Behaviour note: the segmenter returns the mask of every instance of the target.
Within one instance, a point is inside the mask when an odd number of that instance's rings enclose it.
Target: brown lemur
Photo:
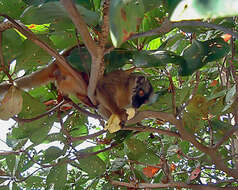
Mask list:
[[[31,74],[14,80],[14,85],[21,89],[28,89],[32,88],[51,82],[56,82],[57,88],[65,95],[72,94],[76,95],[79,100],[83,103],[91,107],[96,107],[102,116],[107,119],[113,114],[117,115],[120,119],[122,125],[127,119],[127,115],[125,109],[129,107],[138,108],[149,100],[153,93],[153,89],[151,84],[146,77],[136,73],[132,73],[134,69],[126,70],[117,70],[110,73],[106,74],[98,81],[95,93],[95,98],[98,105],[93,105],[87,95],[88,77],[85,73],[77,71],[82,80],[80,85],[74,77],[74,76],[59,64],[55,61],[41,70],[34,72]],[[7,91],[12,84],[6,82],[0,83],[0,95]],[[68,52],[63,55],[67,55],[70,53]]]

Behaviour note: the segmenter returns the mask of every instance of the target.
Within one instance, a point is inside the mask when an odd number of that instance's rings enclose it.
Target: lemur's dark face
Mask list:
[[[148,79],[147,79],[143,76],[138,76],[136,80],[136,85],[134,89],[133,90],[132,103],[132,107],[137,108],[138,108],[143,104],[147,102],[149,100],[153,93],[153,88],[151,84]]]

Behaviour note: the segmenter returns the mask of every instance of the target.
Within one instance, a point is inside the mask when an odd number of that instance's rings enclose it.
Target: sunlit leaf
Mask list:
[[[116,47],[118,47],[125,41],[133,34],[135,33],[137,28],[141,22],[143,17],[144,11],[144,5],[142,1],[143,0],[134,0],[124,1],[112,0],[110,3],[110,25],[110,33],[113,44]]]

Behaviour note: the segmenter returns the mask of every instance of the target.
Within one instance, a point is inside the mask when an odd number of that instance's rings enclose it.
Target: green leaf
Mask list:
[[[70,23],[71,27],[69,28],[73,28],[72,22],[68,15],[66,11],[60,2],[56,1],[58,2],[52,2],[44,3],[40,6],[34,6],[30,7],[27,11],[25,11],[23,16],[22,18],[22,22],[29,24],[43,24],[50,23],[59,24],[62,22]],[[98,24],[99,19],[98,14],[92,11],[90,11],[83,7],[79,5],[75,5],[80,13],[83,17],[86,23],[90,25],[94,25]]]
[[[23,154],[20,155],[20,161],[19,159],[18,165],[16,171],[17,174],[20,175],[21,175],[22,172],[24,172],[33,166],[33,164],[36,164],[27,156],[29,155]]]
[[[19,190],[19,188],[15,182],[12,184],[12,188],[8,188],[11,190]]]
[[[193,40],[193,42],[191,46],[184,50],[183,56],[186,61],[187,62],[183,62],[185,63],[181,65],[181,70],[180,74],[183,76],[189,75],[193,73],[195,71],[203,66],[204,64],[202,61],[202,55],[204,55],[204,49],[201,42],[197,41],[198,40]]]
[[[181,1],[173,12],[172,16],[171,17],[171,21],[189,20],[198,19],[216,18],[223,17],[229,17],[238,15],[237,6],[238,8],[238,3],[237,1],[229,0],[225,1],[221,0],[214,0],[202,1],[198,0],[188,1],[184,0],[182,1]]]
[[[4,58],[4,64],[8,65],[8,63],[12,62],[17,56],[21,54],[22,48],[22,43],[23,43],[21,38],[17,32],[13,29],[9,29],[11,30],[7,30],[7,32],[3,32],[2,35],[2,46]]]
[[[104,58],[106,65],[106,72],[111,72],[120,68],[124,66],[125,64],[129,63],[132,58],[133,52],[125,49],[116,49],[112,51],[111,50],[110,54],[105,55],[105,58]]]
[[[95,156],[91,156],[87,158],[77,160],[79,161],[79,167],[88,174],[90,178],[98,177],[102,175],[106,170],[106,166],[105,162],[98,157],[99,156],[93,155]]]
[[[45,102],[49,100],[53,100],[57,98],[56,96],[56,92],[52,89],[50,85],[42,85],[44,86],[37,87],[29,91],[29,94],[33,97],[41,102]]]
[[[237,95],[236,89],[236,85],[233,86],[233,87],[229,89],[226,95],[225,100],[227,103],[232,102],[235,100],[235,96]]]
[[[9,155],[6,157],[6,161],[9,171],[10,169],[11,174],[13,175],[16,163],[16,155],[11,154],[13,155]]]
[[[209,40],[202,42],[203,48],[206,50],[205,55],[203,55],[203,62],[205,63],[215,61],[226,56],[227,56],[228,52],[229,54],[230,49],[230,45],[221,38],[217,38]]]
[[[51,33],[50,38],[54,44],[55,46],[56,47],[60,49],[64,49],[70,47],[71,47],[77,44],[77,40],[76,35],[74,31],[58,31],[60,32]]]
[[[59,164],[51,168],[51,169],[47,177],[46,181],[47,185],[49,185],[54,184],[54,188],[58,190],[58,189],[61,190],[61,189],[63,190],[65,186],[67,179],[67,164],[63,163],[59,163]]]
[[[142,20],[144,12],[144,6],[142,0],[130,0],[124,1],[112,0],[110,3],[109,15],[110,19],[110,33],[113,44],[116,47],[118,47],[134,33],[135,33]]]
[[[190,144],[189,142],[185,141],[181,141],[179,144],[179,146],[184,154],[187,154],[189,150]]]
[[[145,144],[141,141],[137,139],[133,138],[130,138],[125,141],[126,146],[129,151],[130,152],[131,152],[138,155],[144,153],[146,150],[147,149]]]
[[[30,138],[31,141],[36,144],[41,142],[46,138],[49,131],[52,126],[55,119],[55,117],[51,116],[46,116],[31,122],[26,122],[19,124],[19,126],[15,128],[13,128],[12,135],[17,139]],[[36,117],[45,112],[46,112],[46,106],[42,103],[39,102],[28,94],[27,93],[23,93],[23,107],[22,112],[18,115],[19,117],[24,119],[28,118],[28,119]]]
[[[88,73],[90,71],[91,65],[91,57],[87,49],[83,47],[81,48],[75,48],[71,51],[69,56],[67,56],[67,60],[72,67],[79,71],[82,71]]]
[[[19,19],[20,16],[23,12],[27,6],[22,0],[16,0],[12,1],[4,0],[0,0],[0,12],[1,14],[5,14],[13,18],[14,19]]]
[[[145,12],[158,8],[162,5],[163,1],[161,0],[142,0],[144,5]]]
[[[146,13],[145,14],[143,18],[142,22],[139,28],[138,32],[146,32],[153,29],[158,27],[161,26],[160,20],[162,21],[166,13],[165,9],[163,7],[155,8],[154,6],[154,9]],[[133,41],[137,43],[138,44],[146,44],[153,39],[154,39],[158,37],[158,35],[154,35],[154,36],[145,37],[141,37]],[[159,1],[160,0],[156,1],[159,2]],[[147,5],[145,4],[144,4],[145,6]],[[152,1],[151,3],[153,3]],[[148,49],[147,47],[146,49]]]
[[[31,176],[25,180],[26,184],[26,188],[30,189],[43,187],[43,183],[42,182],[44,179],[40,176]]]
[[[219,59],[222,58],[228,54],[230,50],[229,46],[223,39],[219,38],[214,38],[216,39],[213,39],[202,42],[195,40],[193,40],[193,42],[191,46],[184,50],[183,56],[186,61],[181,65],[181,69],[180,74],[183,76],[189,75],[193,73],[195,71],[202,67],[209,62],[211,62]]]
[[[44,157],[44,161],[43,159],[42,163],[48,163],[55,160],[62,155],[63,152],[62,151],[60,148],[53,146],[49,147],[48,149],[46,149]]]
[[[106,163],[110,160],[109,159],[110,153],[107,151],[99,153],[96,155]],[[100,150],[105,148],[105,146],[103,145],[97,145],[99,146],[94,146],[92,149],[93,152],[100,151]]]
[[[27,70],[28,69],[32,69],[32,67],[36,67],[40,65],[44,65],[48,63],[52,58],[47,52],[37,45],[30,40],[25,40],[23,43],[21,53],[17,58],[16,60],[17,62],[16,69],[17,71],[23,69]],[[53,46],[51,41],[49,39],[45,39],[44,37],[44,41],[48,43],[48,45],[49,45]]]
[[[84,136],[88,135],[88,128],[86,124],[87,124],[87,119],[84,115],[76,114],[75,114],[70,117],[68,117],[64,124],[64,125],[69,133],[72,137],[77,137]],[[76,146],[83,142],[84,141],[76,141],[72,144],[75,146]]]
[[[147,51],[149,52],[143,51],[145,52],[135,52],[134,55],[134,62],[137,67],[148,67],[163,66],[167,65],[168,63],[172,63],[176,64],[181,65],[186,61],[182,58],[184,57],[179,56],[172,52],[168,51]]]
[[[158,49],[162,42],[161,43],[161,38],[157,38],[152,40],[151,40],[148,45],[148,50],[154,50]]]
[[[160,163],[161,159],[160,161],[159,155],[158,157],[154,152],[155,151],[150,150],[146,150],[144,153],[140,154],[138,158],[136,159],[135,160],[139,159],[138,160],[138,161],[148,164],[152,165],[156,165],[156,164]]]

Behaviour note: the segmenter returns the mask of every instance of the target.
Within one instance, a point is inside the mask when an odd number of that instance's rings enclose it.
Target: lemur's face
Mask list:
[[[136,85],[134,89],[133,87],[132,103],[132,107],[137,108],[138,108],[143,104],[145,104],[149,100],[153,93],[153,88],[151,84],[147,78],[143,76],[138,76],[136,80]]]

